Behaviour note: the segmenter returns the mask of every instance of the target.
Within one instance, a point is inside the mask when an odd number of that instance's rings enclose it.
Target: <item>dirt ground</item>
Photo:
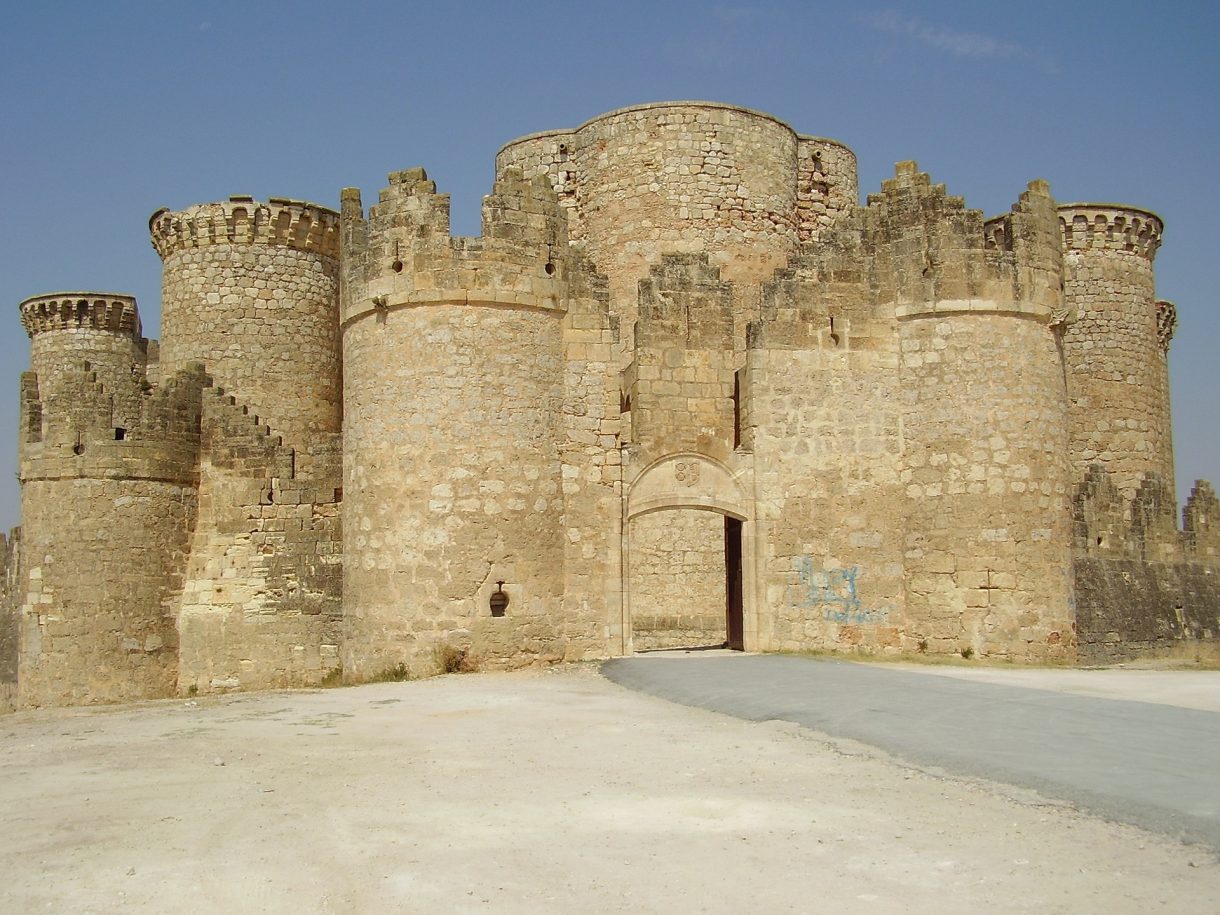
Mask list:
[[[1220,899],[1220,862],[1215,851],[1106,822],[1019,790],[911,769],[863,747],[777,723],[751,723],[630,692],[606,681],[590,666],[545,672],[469,675],[323,691],[242,695],[103,708],[24,712],[0,717],[0,912],[661,912],[1212,913]]]

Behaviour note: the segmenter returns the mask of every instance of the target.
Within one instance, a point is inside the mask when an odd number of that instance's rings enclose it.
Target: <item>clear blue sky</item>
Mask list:
[[[335,207],[342,186],[359,186],[373,200],[389,171],[422,164],[453,199],[454,232],[477,234],[479,198],[490,190],[495,152],[506,141],[528,132],[571,126],[618,106],[670,99],[708,99],[762,109],[804,132],[840,139],[859,155],[861,195],[875,191],[899,160],[912,159],[987,216],[1007,210],[1031,178],[1047,178],[1059,201],[1125,202],[1160,212],[1168,225],[1157,265],[1159,296],[1177,302],[1181,329],[1171,351],[1179,497],[1198,476],[1220,482],[1220,383],[1220,311],[1215,226],[1220,209],[1220,4],[1213,2],[894,3],[716,2],[359,2],[73,2],[0,0],[0,125],[0,304],[0,526],[17,524],[16,441],[18,380],[29,353],[15,306],[29,295],[76,288],[136,294],[148,336],[158,334],[159,262],[147,239],[150,213],[243,194],[304,198]]]

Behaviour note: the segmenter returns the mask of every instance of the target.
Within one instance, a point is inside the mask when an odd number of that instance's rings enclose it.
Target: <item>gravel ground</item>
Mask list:
[[[1220,899],[1220,865],[1215,852],[1101,820],[1016,789],[919,771],[863,746],[780,723],[744,721],[626,691],[586,666],[531,673],[458,675],[417,682],[81,709],[22,712],[0,718],[0,912],[661,912],[1212,913]]]

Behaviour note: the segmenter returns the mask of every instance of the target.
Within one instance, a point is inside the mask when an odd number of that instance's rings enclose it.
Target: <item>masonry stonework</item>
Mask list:
[[[907,162],[861,205],[854,153],[841,142],[799,134],[772,116],[723,104],[678,102],[619,109],[572,129],[527,136],[501,148],[479,238],[451,236],[448,199],[419,167],[394,173],[372,206],[345,188],[339,213],[300,200],[239,198],[153,214],[150,236],[163,261],[162,341],[145,340],[131,297],[95,292],[41,294],[19,305],[32,356],[21,390],[22,527],[2,544],[5,575],[0,614],[0,709],[425,675],[454,664],[509,667],[676,647],[950,654],[991,660],[1089,662],[1147,654],[1214,655],[1220,642],[1220,506],[1209,484],[1197,482],[1177,523],[1166,361],[1177,310],[1156,298],[1152,262],[1165,228],[1153,213],[1123,205],[1055,203],[1045,182],[1033,181],[1009,212],[987,219]]]

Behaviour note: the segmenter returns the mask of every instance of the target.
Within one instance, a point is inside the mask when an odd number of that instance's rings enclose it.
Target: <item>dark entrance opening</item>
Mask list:
[[[744,651],[743,592],[742,547],[742,521],[725,515],[724,524],[726,616],[727,647],[734,650]]]

